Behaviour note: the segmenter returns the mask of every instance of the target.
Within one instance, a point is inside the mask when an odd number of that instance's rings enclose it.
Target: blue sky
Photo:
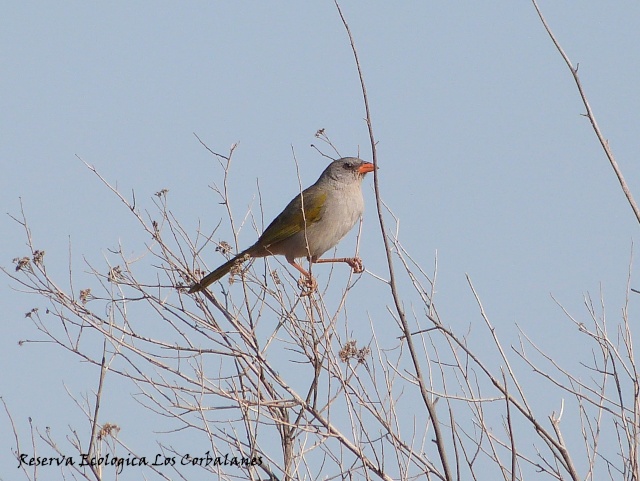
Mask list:
[[[323,127],[342,154],[371,159],[358,80],[344,28],[332,2],[112,2],[108,4],[15,2],[4,10],[0,24],[0,111],[1,212],[19,215],[21,197],[36,245],[45,250],[48,270],[64,282],[68,273],[69,244],[80,284],[89,279],[82,258],[98,264],[106,251],[121,242],[134,254],[144,239],[123,206],[97,180],[76,156],[91,164],[124,192],[135,190],[138,201],[149,206],[155,191],[168,188],[173,211],[195,232],[198,220],[213,228],[225,214],[209,186],[220,181],[220,169],[192,133],[221,153],[237,142],[230,185],[237,216],[256,203],[256,184],[259,180],[266,219],[273,218],[298,190],[292,149],[299,163],[303,185],[312,184],[327,162],[309,144],[321,145],[313,134]],[[505,344],[517,343],[517,324],[549,352],[573,366],[588,353],[550,294],[577,316],[584,315],[583,296],[603,294],[609,315],[617,319],[623,304],[632,243],[637,240],[637,224],[593,133],[570,75],[528,2],[501,1],[490,4],[438,2],[350,2],[342,7],[355,37],[367,84],[378,145],[382,197],[400,220],[400,241],[429,272],[438,252],[437,304],[445,323],[460,331],[481,331],[477,308],[464,276],[468,272]],[[640,169],[637,158],[640,102],[636,82],[640,75],[638,3],[540,2],[545,16],[579,71],[593,109],[633,192],[640,192]],[[75,421],[64,386],[77,395],[95,389],[94,378],[76,359],[47,344],[18,345],[19,340],[40,338],[23,314],[43,301],[16,291],[5,277],[0,286],[1,359],[0,393],[25,433],[28,415],[41,426],[63,427]],[[364,185],[366,204],[361,253],[370,272],[386,277],[370,179]],[[23,232],[8,216],[1,217],[0,264],[11,269],[12,258],[26,255]],[[367,312],[382,312],[391,299],[381,283],[365,275],[353,300]],[[13,473],[9,438],[0,440],[0,473]],[[539,394],[541,405],[552,409],[560,399]],[[220,260],[214,252],[202,253],[211,268]],[[353,248],[353,235],[338,250],[346,256]],[[244,246],[255,240],[248,228],[240,237]],[[9,426],[0,416],[1,431]]]

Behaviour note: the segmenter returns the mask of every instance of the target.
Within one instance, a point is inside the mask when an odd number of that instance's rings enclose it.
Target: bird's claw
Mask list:
[[[364,265],[361,258],[357,257],[356,257],[349,259],[347,262],[349,266],[353,269],[353,272],[358,274],[364,272]]]
[[[306,276],[302,275],[298,281],[298,286],[302,289],[301,296],[308,296],[317,290],[318,285],[316,280],[311,276]]]

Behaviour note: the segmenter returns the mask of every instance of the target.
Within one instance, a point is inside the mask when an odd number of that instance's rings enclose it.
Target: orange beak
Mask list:
[[[358,172],[363,175],[370,172],[374,171],[375,168],[373,163],[368,162],[364,162],[358,169]]]

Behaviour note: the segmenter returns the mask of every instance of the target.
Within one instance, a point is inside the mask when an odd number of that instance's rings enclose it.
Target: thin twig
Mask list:
[[[578,74],[579,65],[574,67],[568,56],[553,33],[541,12],[536,0],[531,0],[541,21],[545,29],[570,71],[573,77],[586,110],[586,114],[599,141],[612,167],[624,193],[635,215],[638,222],[640,222],[640,210],[637,205],[613,154],[610,148],[608,140],[606,140],[599,127],[586,95]]]

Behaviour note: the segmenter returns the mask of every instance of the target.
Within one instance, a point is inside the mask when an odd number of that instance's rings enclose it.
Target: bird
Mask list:
[[[361,187],[364,176],[375,169],[374,164],[355,157],[345,157],[333,161],[327,166],[315,183],[293,198],[280,214],[271,222],[255,243],[232,258],[191,286],[188,292],[193,293],[201,291],[227,274],[237,265],[251,258],[265,257],[271,255],[283,255],[289,264],[299,271],[307,280],[309,286],[313,286],[314,280],[310,273],[297,263],[295,259],[307,257],[310,263],[335,262],[344,262],[351,266],[354,272],[364,272],[362,261],[357,257],[347,258],[319,259],[323,254],[338,244],[341,239],[350,231],[364,212],[364,202]]]

